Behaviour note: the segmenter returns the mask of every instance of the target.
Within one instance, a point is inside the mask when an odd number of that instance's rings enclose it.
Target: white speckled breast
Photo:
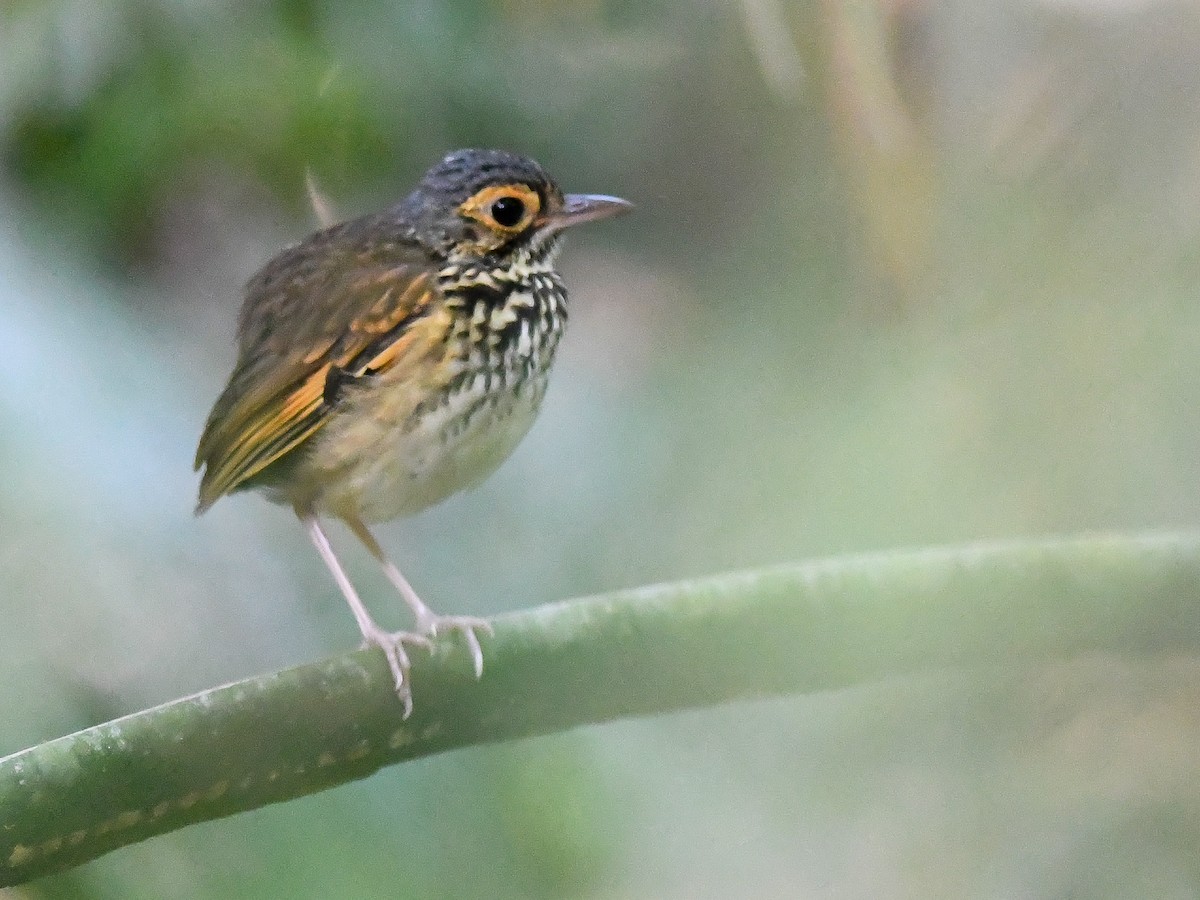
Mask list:
[[[439,312],[451,345],[462,348],[457,356],[446,360],[425,383],[414,382],[411,366],[396,366],[367,383],[352,386],[317,442],[306,464],[320,473],[321,492],[313,500],[317,510],[337,515],[350,512],[369,522],[410,515],[486,478],[509,456],[534,421],[546,389],[548,375],[566,319],[565,289],[547,260],[540,266],[517,267],[501,273],[449,267],[442,272],[445,308]]]

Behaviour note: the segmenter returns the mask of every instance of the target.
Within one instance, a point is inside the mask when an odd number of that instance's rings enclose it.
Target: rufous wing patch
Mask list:
[[[416,337],[412,326],[422,319],[437,290],[427,272],[398,285],[406,270],[395,269],[391,285],[378,278],[391,303],[379,305],[380,295],[369,295],[362,317],[349,317],[339,338],[322,342],[319,356],[314,347],[297,354],[294,362],[281,361],[270,379],[267,375],[257,384],[236,383],[240,395],[223,411],[220,400],[202,438],[197,455],[197,467],[204,465],[198,509],[202,511],[308,440],[325,425],[335,404],[326,401],[326,381],[334,367],[352,379],[391,368],[409,349]],[[399,297],[394,296],[399,285],[404,288]],[[226,391],[234,390],[234,381]]]

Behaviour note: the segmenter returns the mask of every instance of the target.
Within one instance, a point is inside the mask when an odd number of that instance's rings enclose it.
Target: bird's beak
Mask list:
[[[547,217],[543,229],[554,232],[582,223],[604,219],[623,214],[633,209],[633,204],[623,199],[611,196],[594,194],[569,194],[564,197],[563,207]]]

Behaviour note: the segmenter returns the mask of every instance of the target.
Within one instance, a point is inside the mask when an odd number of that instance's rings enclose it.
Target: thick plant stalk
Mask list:
[[[485,642],[485,673],[477,682],[462,646],[442,641],[433,655],[414,653],[414,714],[405,721],[381,652],[366,650],[216,688],[0,758],[0,885],[14,884],[87,861],[116,848],[187,825],[290,799],[369,775],[382,766],[466,745],[546,733],[589,723],[776,694],[827,690],[923,670],[1057,659],[1092,650],[1129,654],[1200,648],[1200,535],[1165,535],[983,545],[845,558],[650,587],[540,607],[495,619],[495,637]]]

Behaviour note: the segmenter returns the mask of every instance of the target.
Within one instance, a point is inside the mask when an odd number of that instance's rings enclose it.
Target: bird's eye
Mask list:
[[[511,228],[517,225],[522,219],[525,213],[525,205],[519,198],[511,196],[503,196],[494,201],[490,208],[491,217],[502,227]]]
[[[492,184],[482,188],[460,205],[459,213],[466,218],[475,220],[497,239],[509,239],[520,229],[535,221],[541,208],[541,199],[536,189],[518,181],[500,184]]]

